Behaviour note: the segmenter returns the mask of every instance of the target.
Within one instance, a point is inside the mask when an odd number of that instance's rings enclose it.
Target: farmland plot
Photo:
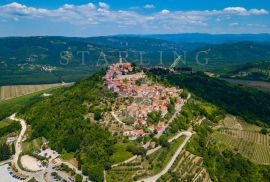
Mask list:
[[[257,142],[258,141],[263,141],[262,139],[258,140],[258,138],[257,137],[261,134],[256,135],[251,132],[241,133],[243,135],[248,137],[244,138],[242,138],[238,137],[239,133],[232,132],[229,134],[225,133],[227,132],[222,133],[222,132],[217,131],[212,134],[212,138],[218,142],[219,143],[224,145],[229,148],[235,152],[239,153],[253,162],[258,164],[262,164],[269,165],[270,163],[270,155],[269,150],[270,152],[270,146]],[[245,131],[240,131],[243,132]]]
[[[245,140],[259,144],[266,145],[266,146],[270,146],[270,136],[268,135],[264,135],[260,133],[251,131],[236,130],[232,129],[228,129],[222,128],[224,129],[220,129],[220,132],[224,134],[239,138],[245,139]]]
[[[5,100],[17,97],[28,94],[43,90],[44,90],[57,87],[63,86],[63,85],[62,83],[58,83],[54,84],[50,84],[34,85],[23,85],[5,86],[1,86],[0,89],[0,101],[3,100]],[[69,84],[63,84],[66,85],[68,85]]]
[[[251,124],[250,124],[246,122],[242,119],[238,117],[228,114],[221,123],[221,126],[219,127],[224,128],[233,129],[249,131],[260,131],[261,129],[261,128],[255,125]]]

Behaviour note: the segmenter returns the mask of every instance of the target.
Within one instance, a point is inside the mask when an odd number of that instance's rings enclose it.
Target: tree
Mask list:
[[[135,81],[135,83],[138,87],[139,86],[142,84],[143,80],[143,78],[139,78],[139,79]]]
[[[9,145],[8,145],[4,143],[2,144],[0,144],[0,161],[9,159],[11,157],[12,153],[10,149]]]
[[[147,122],[151,124],[155,124],[156,125],[159,121],[161,118],[161,111],[156,112],[158,111],[153,111],[149,113],[148,114]]]
[[[75,182],[82,182],[83,179],[81,175],[77,174],[75,176]]]
[[[131,66],[134,68],[137,66],[135,62],[131,62]]]
[[[159,139],[159,141],[158,141],[161,146],[165,148],[168,148],[170,145],[166,137],[161,136]]]
[[[187,99],[188,95],[188,90],[187,89],[183,89],[183,90],[180,95],[182,98]]]
[[[262,128],[260,132],[261,134],[266,135],[268,134],[268,132],[267,128]]]
[[[75,152],[78,148],[79,150],[80,145],[80,141],[81,142],[79,137],[74,135],[73,135],[66,137],[64,140],[63,145],[64,143],[64,148],[65,148],[67,152]]]
[[[168,112],[172,114],[173,113],[175,112],[175,108],[173,104],[169,103],[168,105],[167,103],[167,108]]]
[[[52,176],[56,176],[59,175],[55,172],[52,172],[51,175]]]
[[[15,143],[12,143],[11,148],[12,154],[15,154],[16,150],[15,149]]]
[[[140,147],[132,145],[131,145],[127,147],[127,151],[131,152],[133,155],[138,155],[145,156],[146,154],[146,149],[144,147]]]

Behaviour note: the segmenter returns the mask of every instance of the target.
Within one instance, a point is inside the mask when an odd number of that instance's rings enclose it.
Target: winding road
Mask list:
[[[16,113],[15,113],[8,118],[15,121],[19,121],[21,125],[22,128],[20,133],[17,139],[15,147],[15,153],[14,157],[13,162],[15,166],[18,170],[18,171],[23,174],[26,173],[22,170],[20,168],[18,164],[18,160],[19,156],[22,151],[21,146],[22,140],[27,128],[27,126],[25,120],[16,118]]]
[[[141,181],[146,182],[154,182],[158,180],[162,175],[166,174],[173,164],[177,157],[180,153],[191,137],[192,135],[192,133],[188,131],[184,131],[186,132],[182,132],[177,135],[179,137],[183,135],[186,135],[186,137],[184,141],[179,147],[175,153],[172,158],[163,170],[159,173],[153,176],[140,180],[138,181],[143,182]]]

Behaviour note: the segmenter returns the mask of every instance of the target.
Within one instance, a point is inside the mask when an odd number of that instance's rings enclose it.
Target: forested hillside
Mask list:
[[[90,176],[90,178],[96,181],[103,181],[103,171],[106,166],[110,166],[110,157],[113,153],[113,146],[117,143],[117,139],[110,134],[111,133],[94,122],[92,122],[85,116],[89,111],[98,114],[111,109],[109,103],[113,102],[114,94],[103,87],[102,77],[103,73],[99,72],[90,77],[82,80],[70,88],[59,89],[52,97],[44,98],[40,101],[23,109],[21,116],[25,118],[28,124],[31,125],[31,129],[30,140],[42,136],[49,140],[51,147],[61,153],[66,152],[75,152],[75,155],[79,163],[79,168],[82,168],[83,173]],[[108,105],[102,105],[102,102],[106,102]],[[88,110],[86,105],[90,106]]]
[[[214,70],[224,68],[224,66],[233,66],[250,62],[266,61],[270,61],[270,51],[269,53],[270,46],[270,42],[254,42],[247,41],[243,42],[227,43],[222,44],[206,46],[207,47],[197,49],[190,54],[191,58],[188,58],[193,62],[192,66],[197,67],[197,69],[210,70]],[[200,65],[195,60],[196,54],[201,51],[205,51],[199,54],[199,62],[203,64]]]
[[[136,35],[137,37],[152,38],[164,40],[171,41],[178,43],[184,43],[182,42],[191,43],[201,43],[216,44],[220,44],[228,42],[252,41],[257,41],[261,42],[270,41],[270,34],[216,34],[196,33],[184,33],[182,34],[162,34],[142,35]]]

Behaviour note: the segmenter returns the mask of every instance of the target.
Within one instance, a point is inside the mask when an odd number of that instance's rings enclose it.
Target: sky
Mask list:
[[[95,36],[123,34],[162,34],[185,33],[208,33],[215,34],[270,33],[270,0],[101,0],[103,1],[95,0],[20,0],[15,1],[9,0],[0,0],[0,36],[27,36],[52,35],[84,37]]]

